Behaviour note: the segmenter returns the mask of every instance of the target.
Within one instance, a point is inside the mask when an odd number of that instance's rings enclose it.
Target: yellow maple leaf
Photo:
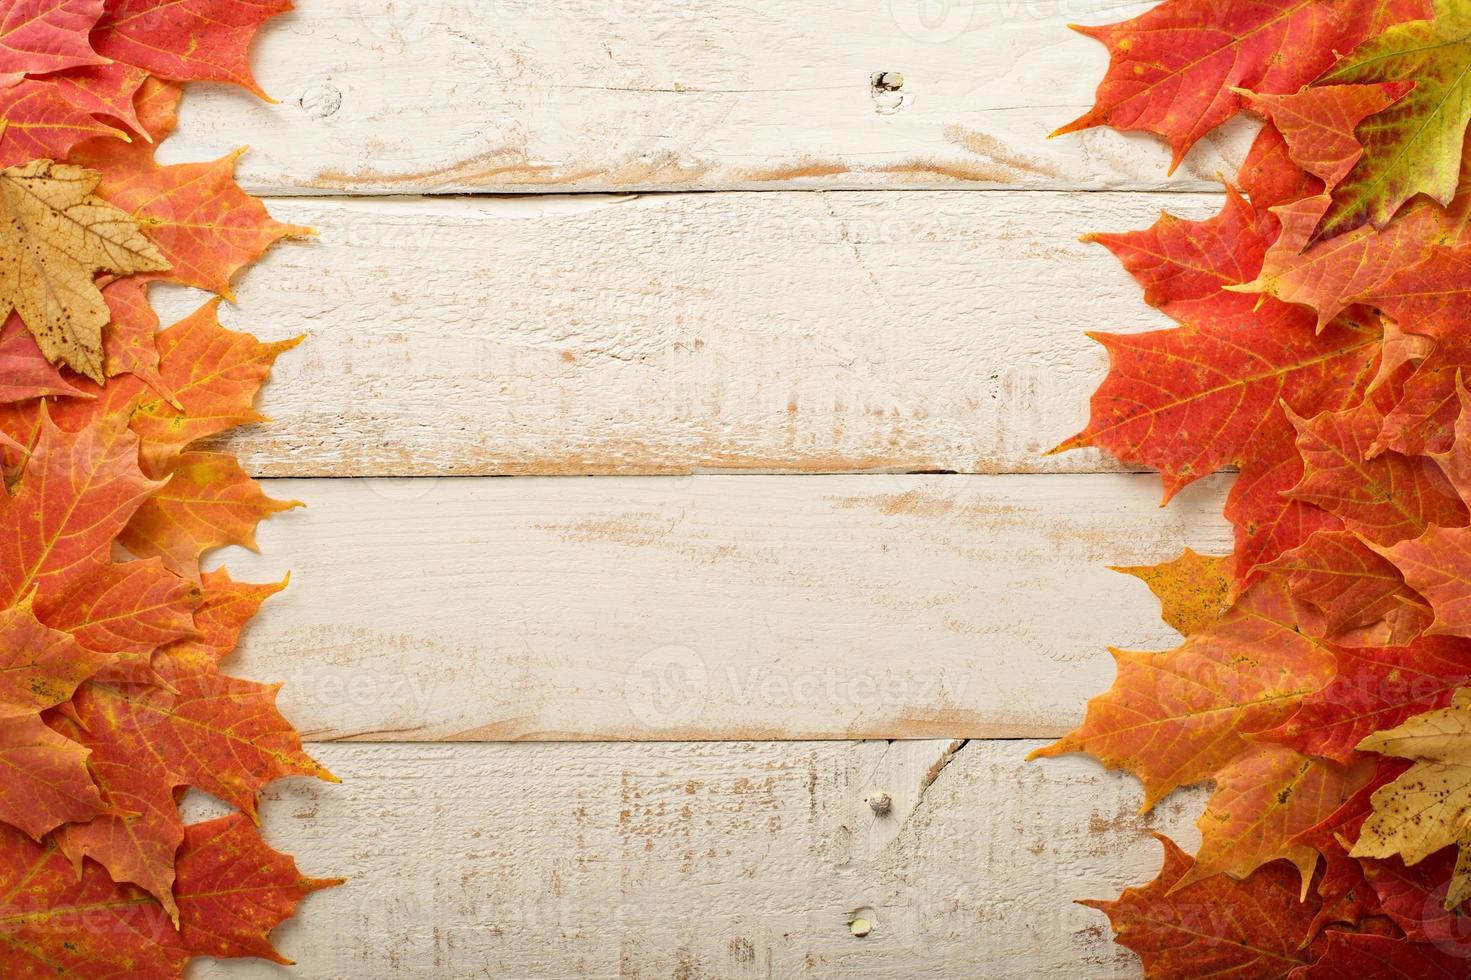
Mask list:
[[[1381,858],[1397,855],[1409,866],[1452,844],[1459,845],[1459,856],[1443,906],[1452,910],[1471,896],[1471,687],[1456,691],[1450,706],[1416,715],[1400,726],[1370,735],[1359,743],[1358,749],[1413,760],[1415,764],[1400,777],[1372,794],[1372,814],[1365,822],[1351,855]]]
[[[109,320],[109,310],[93,278],[99,271],[120,274],[166,270],[169,265],[128,214],[92,194],[100,179],[97,172],[44,159],[0,171],[0,320],[16,310],[49,361],[62,362],[101,384],[103,378],[102,330]]]

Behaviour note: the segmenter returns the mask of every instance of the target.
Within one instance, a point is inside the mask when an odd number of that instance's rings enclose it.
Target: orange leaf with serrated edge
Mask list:
[[[78,146],[70,159],[102,174],[98,195],[131,215],[155,244],[171,266],[165,277],[169,280],[206,289],[230,298],[232,277],[245,265],[255,260],[279,239],[313,234],[310,229],[274,221],[260,202],[242,191],[232,176],[241,150],[212,162],[160,166],[153,160],[153,146],[103,138]],[[150,88],[142,122],[152,137],[158,140],[174,127],[178,88]]]
[[[264,344],[251,335],[222,328],[217,319],[218,300],[211,300],[184,319],[154,336],[159,356],[159,376],[173,399],[164,398],[135,375],[113,379],[104,389],[79,382],[80,389],[96,396],[92,401],[69,400],[55,409],[56,422],[69,430],[79,429],[95,417],[131,408],[130,426],[142,439],[141,454],[146,471],[159,476],[190,443],[241,425],[264,421],[252,405],[278,354],[295,347],[300,338]]]
[[[123,138],[122,131],[100,121],[88,112],[61,97],[58,89],[49,83],[32,79],[25,79],[7,87],[0,87],[0,119],[6,123],[0,134],[0,167],[12,167],[39,159],[54,160],[64,158],[77,143],[100,137]]]
[[[133,132],[143,135],[143,127],[138,117],[135,105],[136,97],[148,77],[146,72],[132,66],[115,63],[77,69],[46,79],[57,87],[60,96],[78,108],[95,116],[105,116],[123,123]]]
[[[176,81],[210,81],[234,83],[265,99],[250,70],[246,51],[262,23],[292,8],[290,0],[107,0],[105,13],[92,35],[93,46],[103,56],[145,69],[152,74]]]
[[[1231,556],[1201,555],[1187,547],[1179,557],[1168,562],[1151,566],[1119,566],[1111,569],[1136,577],[1145,583],[1161,602],[1161,618],[1183,635],[1187,636],[1216,623],[1228,606],[1234,583]]]
[[[1215,790],[1197,824],[1203,837],[1194,866],[1174,887],[1182,888],[1197,880],[1224,872],[1242,878],[1268,862],[1284,859],[1299,870],[1302,897],[1307,897],[1318,860],[1318,852],[1293,839],[1337,811],[1339,807],[1371,778],[1375,763],[1365,757],[1346,765],[1305,756],[1283,746],[1267,744],[1247,750],[1215,776]]]
[[[1114,652],[1118,672],[1111,690],[1090,700],[1083,724],[1050,746],[1032,752],[1031,758],[1083,751],[1096,757],[1107,767],[1127,769],[1144,783],[1146,810],[1172,789],[1213,777],[1249,748],[1245,734],[1273,727],[1289,716],[1303,696],[1322,686],[1333,666],[1330,651],[1299,632],[1288,596],[1275,581],[1265,580],[1250,588],[1217,625],[1189,636],[1181,647],[1163,653]]]
[[[1373,732],[1398,725],[1413,715],[1449,704],[1453,692],[1471,680],[1471,643],[1455,638],[1424,636],[1405,646],[1380,648],[1335,648],[1335,671],[1331,682],[1305,697],[1294,714],[1278,728],[1255,734],[1256,739],[1283,744],[1303,753],[1349,763],[1355,756],[1355,747]]]
[[[232,456],[217,453],[185,452],[170,466],[168,485],[151,495],[141,506],[119,536],[120,543],[136,556],[158,556],[173,570],[196,577],[201,554],[213,548],[234,544],[255,550],[254,530],[260,521],[276,513],[302,505],[299,501],[280,501],[267,497],[258,483],[246,474]]]
[[[285,963],[268,940],[269,930],[293,914],[302,897],[340,882],[302,876],[291,859],[268,848],[239,814],[189,826],[179,854],[176,892],[180,921],[176,931],[165,910],[140,888],[113,882],[99,866],[83,864],[80,876],[56,846],[36,843],[0,827],[0,968],[5,977],[28,980],[59,975],[158,978],[179,976],[190,956],[259,957]],[[119,973],[119,964],[128,964],[126,973]]]
[[[41,432],[14,496],[0,500],[0,603],[13,604],[35,591],[43,601],[66,591],[110,561],[112,543],[147,496],[160,485],[144,477],[138,464],[139,438],[127,429],[127,416],[105,416],[75,435],[65,434],[42,412],[40,416]]]
[[[139,747],[143,762],[172,779],[176,785],[189,785],[207,791],[248,814],[255,815],[258,790],[268,782],[291,775],[305,775],[336,782],[330,772],[306,755],[296,730],[277,712],[274,701],[278,687],[223,675],[216,670],[160,652],[153,665],[169,687],[118,682],[88,682],[76,694],[83,718],[95,712],[105,714],[121,739]]]
[[[1348,51],[1386,25],[1428,15],[1421,1],[1386,3],[1377,0],[1240,0],[1224,3],[1207,0],[1168,0],[1132,20],[1102,27],[1075,27],[1109,47],[1111,58],[1108,72],[1098,89],[1095,106],[1083,116],[1058,130],[1055,135],[1099,125],[1157,133],[1168,141],[1173,152],[1172,171],[1196,141],[1242,108],[1238,86],[1265,93],[1293,93],[1334,63],[1336,52]]]
[[[1351,531],[1322,531],[1314,533],[1302,544],[1260,568],[1263,572],[1283,575],[1298,605],[1299,618],[1306,632],[1341,646],[1395,646],[1410,642],[1430,623],[1430,612],[1423,599],[1408,586],[1396,568]]]
[[[1427,600],[1433,612],[1433,619],[1426,633],[1471,636],[1471,529],[1460,527],[1436,527],[1427,528],[1419,537],[1400,541],[1380,551],[1403,575],[1407,583]]]
[[[101,652],[139,655],[146,654],[163,644],[192,635],[197,631],[196,608],[202,600],[198,585],[166,569],[159,559],[152,559],[99,565],[64,589],[37,601],[37,615],[48,625],[71,634],[88,649]]]

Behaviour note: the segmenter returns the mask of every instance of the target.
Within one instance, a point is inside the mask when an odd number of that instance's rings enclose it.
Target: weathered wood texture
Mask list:
[[[955,750],[946,740],[913,742],[512,745],[330,745],[313,749],[346,782],[338,787],[291,780],[271,792],[263,810],[267,840],[294,853],[307,872],[351,875],[348,885],[310,898],[301,917],[276,932],[284,952],[299,962],[291,971],[261,963],[199,964],[192,980],[304,977],[320,980],[402,977],[589,978],[853,978],[932,980],[985,977],[1137,977],[1133,955],[1110,944],[1105,917],[1071,900],[1109,896],[1155,875],[1161,851],[1144,831],[1155,827],[1194,849],[1198,793],[1177,793],[1148,817],[1138,817],[1138,784],[1081,759],[1021,762],[1032,743],[971,741]],[[879,818],[864,801],[877,790],[891,793],[894,810]],[[856,915],[873,923],[870,935],[856,939],[847,923]]]
[[[1107,59],[1102,45],[1065,29],[1069,21],[1105,24],[1147,9],[1147,0],[976,0],[972,2],[825,0],[788,4],[727,0],[302,0],[299,10],[269,25],[252,51],[256,74],[280,104],[264,105],[243,92],[198,86],[186,97],[183,131],[165,146],[166,159],[198,159],[250,142],[241,177],[252,192],[460,192],[538,189],[612,190],[944,187],[1210,189],[1219,173],[1235,173],[1251,126],[1237,125],[1204,141],[1172,180],[1165,176],[1168,155],[1154,139],[1098,130],[1048,142],[1045,135],[1085,111]],[[874,79],[885,72],[902,75],[902,88],[888,92]]]
[[[1079,471],[1115,468],[1096,452],[1041,455],[1082,426],[1107,357],[1083,332],[1167,326],[1105,249],[1076,241],[1083,232],[1144,227],[1164,205],[1193,218],[1214,212],[1219,196],[1031,193],[785,193],[597,197],[275,201],[279,217],[319,228],[320,240],[279,246],[241,281],[238,308],[223,311],[224,320],[275,338],[307,331],[309,342],[283,357],[261,404],[275,424],[245,431],[232,442],[252,471],[264,475],[553,474],[680,473],[698,469],[758,471],[951,470],[959,472]],[[167,316],[183,315],[198,298],[155,290]]]
[[[1086,697],[1108,686],[1114,668],[1105,645],[1161,650],[1178,642],[1143,585],[1104,566],[1166,560],[1187,543],[1206,553],[1229,550],[1229,530],[1219,515],[1224,478],[1211,478],[1159,510],[1159,484],[1153,476],[1100,474],[1059,476],[904,477],[870,476],[270,481],[272,495],[309,503],[262,526],[262,557],[219,556],[235,576],[260,582],[293,570],[292,584],[250,629],[235,668],[251,676],[287,682],[280,699],[289,717],[312,738],[381,740],[620,739],[1031,736],[1061,733],[1080,717]]]

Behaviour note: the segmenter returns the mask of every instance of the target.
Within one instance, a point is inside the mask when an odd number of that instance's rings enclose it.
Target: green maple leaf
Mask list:
[[[1362,122],[1356,131],[1365,151],[1353,169],[1333,191],[1331,203],[1315,235],[1314,241],[1340,234],[1369,222],[1381,228],[1406,200],[1421,192],[1446,205],[1455,194],[1467,124],[1471,121],[1471,0],[1434,0],[1435,19],[1400,24],[1365,42],[1319,80],[1319,84],[1354,84],[1399,81],[1414,81],[1414,88],[1392,106]]]

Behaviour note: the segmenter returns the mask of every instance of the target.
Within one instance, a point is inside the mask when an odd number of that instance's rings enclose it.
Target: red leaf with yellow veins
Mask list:
[[[1415,88],[1357,130],[1364,152],[1348,175],[1332,190],[1332,201],[1315,236],[1319,240],[1334,237],[1367,223],[1382,228],[1407,200],[1421,193],[1446,206],[1456,192],[1467,123],[1471,120],[1471,5],[1462,0],[1434,0],[1434,19],[1394,25],[1353,50],[1318,81],[1330,85],[1414,81]]]
[[[1298,631],[1289,596],[1273,580],[1264,580],[1248,590],[1218,625],[1190,636],[1181,647],[1163,653],[1114,652],[1118,672],[1111,690],[1090,700],[1083,725],[1051,745],[1033,752],[1031,758],[1083,751],[1095,756],[1108,768],[1123,768],[1133,773],[1145,784],[1144,810],[1173,789],[1216,776],[1250,747],[1245,734],[1273,727],[1290,715],[1302,697],[1321,686],[1329,678],[1333,659],[1327,650]]]
[[[1375,454],[1386,449],[1408,455],[1434,454],[1450,447],[1459,407],[1456,392],[1456,377],[1471,372],[1471,335],[1429,341],[1429,351],[1404,383],[1399,399],[1384,418],[1379,435],[1370,450]]]
[[[1432,248],[1417,262],[1397,271],[1393,276],[1366,295],[1365,299],[1374,303],[1406,329],[1438,338],[1451,339],[1465,331],[1471,318],[1467,304],[1471,297],[1471,247],[1442,244]]]
[[[1245,585],[1260,575],[1259,566],[1300,545],[1316,532],[1342,530],[1342,522],[1322,509],[1287,497],[1285,493],[1300,481],[1304,469],[1295,447],[1295,431],[1281,410],[1272,414],[1249,446],[1239,474],[1228,495],[1223,513],[1234,527],[1237,576]]]
[[[139,764],[139,750],[112,723],[110,715],[92,709],[97,699],[83,697],[76,706],[77,722],[62,718],[52,719],[51,726],[90,751],[89,770],[108,810],[86,822],[66,824],[54,834],[61,849],[80,871],[84,857],[102,864],[114,881],[135,883],[157,899],[175,922],[179,913],[172,892],[175,875],[175,858],[186,831],[175,800],[174,786],[167,774]]]
[[[1177,888],[1222,872],[1242,878],[1268,862],[1283,859],[1299,869],[1302,897],[1307,898],[1319,854],[1311,847],[1293,841],[1295,837],[1334,813],[1373,776],[1374,763],[1366,757],[1347,765],[1307,757],[1280,745],[1262,745],[1248,750],[1215,776],[1215,791],[1197,824],[1203,836],[1194,867],[1176,884]]]
[[[1411,587],[1425,597],[1433,611],[1433,621],[1427,628],[1426,633],[1471,636],[1471,529],[1459,527],[1429,527],[1420,537],[1401,541],[1380,551],[1399,570]]]
[[[1108,26],[1074,28],[1106,44],[1112,57],[1108,71],[1097,92],[1095,106],[1085,115],[1058,130],[1055,135],[1099,125],[1156,133],[1168,141],[1173,152],[1172,171],[1199,138],[1236,113],[1242,107],[1238,86],[1264,93],[1293,93],[1331,66],[1337,53],[1351,50],[1386,24],[1427,15],[1421,2],[1383,3],[1378,0],[1234,0],[1224,3],[1201,0],[1168,0],[1132,20]]]
[[[1305,632],[1339,645],[1360,646],[1396,646],[1409,642],[1430,624],[1430,611],[1421,598],[1408,586],[1394,565],[1363,542],[1356,534],[1344,531],[1319,531],[1260,570],[1285,576],[1290,592],[1300,604],[1298,611]]]
[[[1421,534],[1432,525],[1455,527],[1467,524],[1468,511],[1438,466],[1425,457],[1410,457],[1388,452],[1369,458],[1371,448],[1380,431],[1383,416],[1378,407],[1368,403],[1347,412],[1326,412],[1308,421],[1295,416],[1291,418],[1298,431],[1297,445],[1304,462],[1304,477],[1290,492],[1293,497],[1317,505],[1343,520],[1346,526],[1374,544],[1386,545]]]
[[[271,928],[293,915],[300,901],[310,893],[340,882],[302,876],[291,859],[272,850],[261,841],[245,818],[237,814],[188,827],[178,861],[176,895],[181,921],[176,932],[163,908],[141,888],[113,882],[98,865],[83,864],[80,876],[55,845],[38,844],[0,827],[0,895],[8,896],[0,905],[0,974],[22,980],[57,976],[162,978],[179,976],[190,957],[261,957],[284,963],[268,939]]]
[[[1161,602],[1161,618],[1183,635],[1187,636],[1216,623],[1227,608],[1234,585],[1232,556],[1200,555],[1187,547],[1177,559],[1159,565],[1116,567],[1111,569],[1136,577],[1145,583]]]
[[[91,37],[97,52],[109,58],[145,69],[152,74],[175,81],[212,81],[234,83],[265,99],[250,70],[247,49],[260,26],[270,18],[291,9],[291,0],[107,0],[105,14]]]
[[[28,74],[43,74],[106,62],[91,47],[87,36],[102,14],[103,0],[10,0],[5,9],[0,11],[0,81]]]
[[[1362,154],[1362,147],[1354,131],[1363,119],[1382,111],[1413,88],[1413,81],[1392,81],[1376,84],[1319,86],[1287,94],[1258,94],[1247,91],[1241,92],[1252,108],[1266,117],[1281,135],[1289,157],[1295,165],[1318,178],[1331,188],[1347,175]]]
[[[256,957],[287,964],[269,941],[270,929],[293,915],[301,899],[316,891],[341,884],[342,879],[317,879],[301,875],[292,859],[265,846],[246,818],[236,814],[188,827],[177,869],[177,890],[181,914],[180,933],[189,954],[217,957]]]
[[[107,116],[120,122],[136,133],[144,133],[136,112],[135,99],[148,76],[143,70],[117,62],[77,69],[46,79],[56,87],[60,96],[79,109],[95,116]]]
[[[1100,238],[1146,288],[1146,300],[1187,325],[1183,328],[1128,335],[1093,335],[1110,353],[1110,372],[1092,399],[1089,426],[1054,451],[1098,445],[1126,462],[1145,464],[1163,473],[1166,500],[1185,485],[1225,465],[1242,463],[1255,439],[1274,423],[1282,402],[1302,413],[1340,407],[1372,376],[1379,331],[1347,320],[1315,335],[1313,318],[1307,311],[1273,300],[1227,292],[1221,287],[1252,278],[1272,231],[1270,217],[1256,213],[1240,195],[1231,194],[1222,213],[1206,222],[1185,222],[1167,215],[1146,232]]]
[[[0,135],[0,168],[8,168],[39,159],[59,160],[65,157],[76,144],[88,139],[124,137],[122,132],[99,121],[87,112],[61,97],[56,86],[44,81],[25,79],[8,87],[0,87],[0,117],[6,124]]]
[[[65,823],[87,821],[104,810],[105,805],[89,773],[86,748],[53,731],[36,715],[0,719],[0,792],[0,836],[11,833],[4,825],[15,827],[35,839]],[[0,943],[4,942],[4,928],[0,925]]]
[[[1414,715],[1449,704],[1454,691],[1471,679],[1471,644],[1456,638],[1425,636],[1402,648],[1335,649],[1336,671],[1331,681],[1318,691],[1306,696],[1295,714],[1277,729],[1260,733],[1255,737],[1286,745],[1302,753],[1347,762],[1355,758],[1355,747],[1371,733],[1398,725]]]
[[[158,485],[144,477],[138,465],[139,439],[128,430],[125,416],[104,417],[74,436],[62,432],[43,412],[40,416],[41,433],[14,496],[0,500],[0,602],[12,604],[36,590],[43,601],[72,588],[77,582],[109,562],[112,543],[142,502]]]
[[[17,315],[11,313],[0,329],[0,402],[14,402],[51,395],[76,396],[84,393],[63,378],[58,369],[47,360]]]
[[[1158,876],[1146,886],[1127,888],[1118,900],[1081,902],[1108,915],[1116,941],[1140,955],[1147,978],[1189,977],[1260,978],[1285,976],[1290,970],[1311,964],[1322,947],[1322,938],[1311,940],[1319,904],[1315,897],[1299,901],[1299,873],[1284,861],[1268,864],[1243,881],[1219,875],[1181,886],[1191,867],[1191,859],[1167,838],[1156,834],[1164,849],[1164,864]]]
[[[87,649],[104,653],[144,655],[165,643],[193,635],[196,631],[194,612],[202,599],[198,585],[167,570],[158,559],[99,565],[64,590],[37,602],[37,615],[50,626],[71,633]]]
[[[1304,171],[1291,160],[1286,143],[1281,134],[1274,126],[1269,123],[1259,131],[1250,148],[1237,177],[1240,188],[1250,200],[1255,209],[1264,210],[1320,192],[1322,188],[1321,182]]]
[[[1284,228],[1278,242],[1267,252],[1260,275],[1250,283],[1234,288],[1240,291],[1266,294],[1287,302],[1300,304],[1316,310],[1320,329],[1363,296],[1370,295],[1399,270],[1420,261],[1433,246],[1451,236],[1454,230],[1447,215],[1433,204],[1410,206],[1381,230],[1367,225],[1305,248],[1328,200],[1325,195],[1284,205],[1273,210]]]
[[[172,570],[192,577],[197,575],[199,558],[207,550],[228,545],[239,545],[255,550],[254,530],[260,521],[276,513],[302,505],[299,501],[278,501],[266,496],[257,482],[246,475],[232,456],[216,453],[186,452],[171,465],[169,484],[148,497],[119,536],[120,543],[136,556],[159,556]]]
[[[216,670],[160,652],[153,665],[172,690],[150,685],[91,682],[78,691],[77,700],[97,699],[81,713],[105,712],[127,743],[147,748],[146,763],[169,775],[176,784],[201,788],[248,814],[255,814],[258,790],[267,783],[286,776],[305,775],[336,782],[335,777],[303,752],[299,735],[274,707],[277,685],[270,686],[219,674]]]

